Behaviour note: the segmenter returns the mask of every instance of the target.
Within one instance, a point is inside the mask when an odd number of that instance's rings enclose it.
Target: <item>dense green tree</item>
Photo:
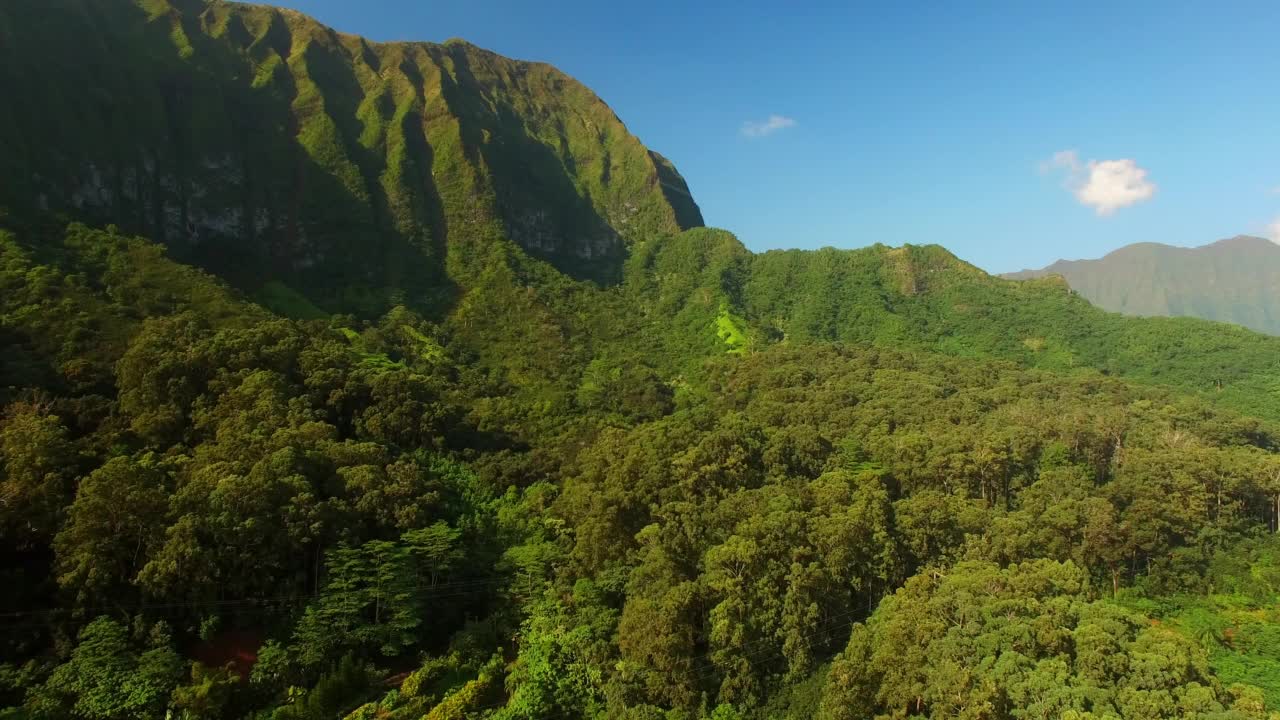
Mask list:
[[[0,533],[15,543],[48,542],[62,520],[64,507],[73,492],[72,481],[79,462],[65,426],[57,416],[50,413],[48,407],[31,403],[19,403],[8,407],[0,421]]]
[[[164,523],[168,508],[168,478],[163,469],[156,466],[159,458],[149,455],[138,459],[122,457],[113,458],[80,482],[74,503],[69,508],[67,522],[55,539],[60,585],[75,591],[84,601],[96,603],[128,597],[127,585],[136,582],[137,576],[163,541]]]
[[[57,668],[43,685],[31,690],[29,705],[37,717],[62,717],[69,713],[77,717],[107,720],[122,718],[152,718],[163,715],[169,701],[169,695],[182,678],[181,659],[170,646],[164,631],[152,638],[151,646],[140,653],[134,650],[125,626],[102,616],[83,628],[68,661]]]
[[[581,580],[576,583],[568,603],[545,600],[538,603],[522,627],[523,650],[508,676],[509,703],[495,716],[503,719],[562,715],[587,718],[597,716],[603,709],[604,669],[616,655],[610,640],[617,623],[617,613],[607,605],[599,589],[591,581]]]
[[[240,680],[234,673],[225,668],[209,668],[197,662],[191,665],[190,683],[178,687],[173,691],[172,702],[178,717],[184,720],[201,720],[225,717],[233,707]]]
[[[430,594],[438,577],[449,571],[460,558],[459,533],[442,522],[427,528],[407,532],[397,541],[372,540],[355,547],[338,547],[326,555],[326,582],[318,601],[307,609],[296,629],[294,646],[297,659],[304,666],[315,667],[332,657],[364,647],[373,648],[385,656],[397,656],[418,643],[420,627],[427,619]]]
[[[1089,601],[1087,575],[1073,564],[1041,560],[1001,568],[987,563],[962,563],[945,572],[915,577],[879,608],[866,625],[856,628],[845,651],[832,666],[823,703],[824,717],[950,717],[973,718],[1055,717],[1263,717],[1246,711],[1212,674],[1204,650],[1184,636],[1167,629],[1149,626],[1143,619],[1104,601]]]

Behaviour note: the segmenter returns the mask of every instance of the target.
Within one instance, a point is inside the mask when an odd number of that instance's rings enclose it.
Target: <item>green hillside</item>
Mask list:
[[[1014,282],[988,276],[936,246],[893,248],[878,247],[860,251],[770,252],[756,258],[745,292],[747,311],[771,336],[916,347],[963,357],[995,357],[1033,367],[1069,372],[1087,367],[1105,374],[1160,384],[1210,396],[1215,401],[1269,418],[1280,418],[1280,366],[1277,340],[1241,329],[1185,318],[1139,320],[1099,311],[1052,277],[1032,282]]]
[[[1280,246],[1262,238],[1241,236],[1194,248],[1183,248],[1151,243],[1129,245],[1096,260],[1059,261],[1041,270],[1012,273],[1004,276],[1015,280],[1058,274],[1086,299],[1107,310],[1138,316],[1185,316],[1238,324],[1267,334],[1280,335],[1280,298],[1275,291],[1280,285]]]
[[[938,246],[871,247],[857,250],[772,251],[752,256],[734,237],[721,231],[697,230],[654,242],[634,255],[623,287],[641,294],[641,308],[658,307],[658,316],[678,323],[657,333],[663,337],[701,337],[704,348],[713,345],[711,320],[722,307],[740,321],[752,351],[775,343],[789,345],[835,343],[921,350],[959,357],[995,359],[1062,373],[1098,373],[1172,388],[1267,419],[1280,420],[1280,340],[1240,328],[1187,318],[1130,318],[1102,311],[1068,289],[1059,278],[1014,282],[987,275]],[[676,272],[675,268],[699,268],[698,273]],[[655,278],[638,274],[640,264]]]
[[[1057,370],[1085,367],[1218,395],[1230,406],[1280,419],[1272,345],[1251,336],[1180,325],[1128,324],[1093,313],[1051,284],[1021,289],[992,280],[938,248],[768,253],[753,258],[729,234],[677,234],[701,221],[697,206],[671,164],[644,147],[591,91],[546,65],[508,60],[464,43],[373,43],[331,30],[300,14],[276,8],[221,2],[14,0],[0,9],[3,84],[27,100],[0,113],[0,161],[7,183],[0,187],[0,205],[21,216],[59,211],[90,222],[111,222],[164,243],[173,259],[198,265],[279,312],[298,318],[348,312],[368,320],[401,303],[448,326],[458,342],[536,395],[562,397],[578,368],[598,356],[618,357],[606,339],[645,330],[645,347],[667,348],[645,360],[672,372],[691,370],[727,336],[743,350],[784,339],[905,345],[970,357],[994,357]],[[629,287],[600,294],[588,280]]]
[[[287,10],[211,0],[8,0],[0,5],[0,98],[0,113],[0,467],[0,719],[567,720],[1142,719],[1277,720],[1280,705],[1280,338],[1201,319],[1127,317],[1096,308],[1058,277],[1018,281],[991,277],[936,245],[751,253],[728,231],[707,228],[673,165],[640,144],[592,92],[547,66],[508,60],[461,42],[370,44]]]

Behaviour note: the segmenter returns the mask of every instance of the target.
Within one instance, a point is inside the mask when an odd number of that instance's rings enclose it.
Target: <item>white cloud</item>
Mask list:
[[[1056,152],[1048,161],[1041,164],[1041,171],[1046,173],[1061,168],[1065,168],[1073,172],[1078,172],[1080,168],[1080,163],[1077,151],[1073,150],[1064,150]]]
[[[1280,217],[1278,217],[1268,225],[1266,231],[1266,237],[1275,243],[1280,244]]]
[[[1065,170],[1067,174],[1065,187],[1072,192],[1080,203],[1093,208],[1099,216],[1108,216],[1121,208],[1130,206],[1149,199],[1156,193],[1157,186],[1147,178],[1148,172],[1131,159],[1081,161],[1077,152],[1073,150],[1064,150],[1056,153],[1040,167],[1043,172]]]
[[[1111,215],[1115,210],[1147,200],[1155,194],[1157,187],[1147,177],[1147,171],[1130,159],[1089,161],[1087,180],[1075,191],[1078,200],[1083,204],[1093,207],[1099,215]]]
[[[744,137],[757,138],[768,136],[780,130],[796,126],[796,121],[792,118],[775,114],[770,116],[764,121],[747,121],[742,125],[741,133]]]

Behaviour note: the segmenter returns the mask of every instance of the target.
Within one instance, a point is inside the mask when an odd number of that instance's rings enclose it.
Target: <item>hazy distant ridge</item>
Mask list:
[[[1097,260],[1060,260],[1045,268],[1005,274],[1008,279],[1025,279],[1054,275],[1062,276],[1074,290],[1095,304],[1107,310],[1142,316],[1187,316],[1239,324],[1266,333],[1280,335],[1280,246],[1260,237],[1238,236],[1200,247],[1185,248],[1153,243],[1139,243],[1123,247]]]

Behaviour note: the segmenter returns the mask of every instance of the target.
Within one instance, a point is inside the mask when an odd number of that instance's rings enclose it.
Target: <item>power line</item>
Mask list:
[[[833,624],[835,621],[861,614],[861,609],[855,608],[846,612],[828,618],[814,630],[798,636],[805,639],[813,639],[819,637],[830,640],[838,632],[857,624],[858,620]],[[696,683],[710,678],[717,672],[725,671],[709,659],[718,651],[709,651],[700,655],[689,658],[693,662],[701,661],[702,669],[690,668],[691,678]],[[771,659],[775,657],[784,657],[784,650],[769,647],[762,650],[738,656],[743,659],[757,658],[762,659]],[[465,713],[478,713],[505,708],[512,698],[508,697],[503,703],[476,707],[464,708]],[[548,715],[540,715],[538,720],[553,720],[572,717],[577,713],[568,710]],[[746,648],[776,641],[776,638],[764,638],[740,647]]]
[[[191,601],[160,603],[142,603],[129,606],[101,606],[94,608],[48,608],[0,613],[0,618],[19,618],[62,613],[80,612],[198,608],[238,608],[273,605],[287,605],[317,599],[325,593],[315,593],[204,601]],[[440,590],[449,591],[444,594],[432,595],[430,599],[440,600],[474,596],[488,592],[492,586],[511,582],[514,578],[507,576],[486,576],[488,577],[433,584],[425,583],[414,585],[414,589],[425,590],[430,593]],[[813,630],[797,636],[805,640],[830,640],[840,632],[855,625],[863,609],[855,608],[827,618]],[[779,640],[775,637],[765,637],[729,650],[736,660],[746,660],[752,664],[785,656],[783,649],[771,646]],[[712,657],[725,649],[708,651],[687,659],[691,664],[683,674],[697,685],[721,672],[731,672],[715,663]],[[510,697],[500,704],[466,708],[467,713],[485,712],[505,708],[512,701]],[[541,716],[541,720],[553,720],[575,716],[574,711],[563,711],[549,715]],[[43,625],[3,624],[3,629],[19,629],[23,627],[43,627]],[[258,607],[257,611],[271,611],[270,607]],[[751,648],[761,648],[751,652],[741,652]],[[236,610],[237,614],[243,614],[244,610]]]
[[[0,619],[9,618],[13,619],[71,613],[94,613],[118,611],[133,612],[138,611],[195,608],[217,608],[277,603],[286,604],[312,600],[323,596],[324,590],[311,593],[199,601],[195,600],[131,604],[127,605],[104,605],[80,607],[47,607],[0,613]],[[424,590],[428,592],[466,590],[460,595],[468,595],[483,591],[490,587],[511,582],[512,578],[507,576],[487,576],[489,577],[454,582],[440,583],[419,582],[411,587],[415,590]],[[434,596],[438,599],[460,596],[453,594]]]

